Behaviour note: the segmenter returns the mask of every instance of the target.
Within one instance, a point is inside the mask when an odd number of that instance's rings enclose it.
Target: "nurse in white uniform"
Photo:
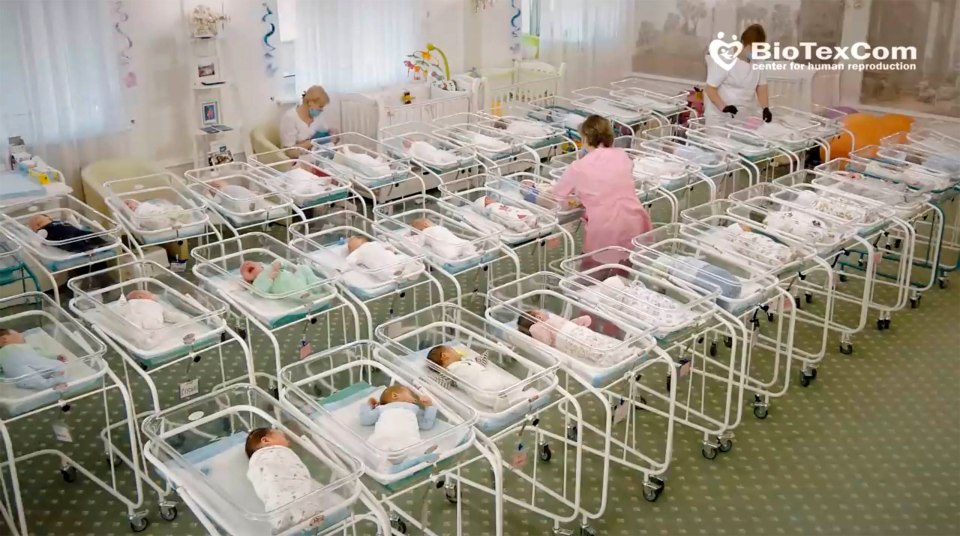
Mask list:
[[[729,117],[745,117],[753,115],[762,108],[763,121],[772,122],[772,114],[769,109],[769,98],[767,82],[764,71],[754,69],[754,64],[751,60],[752,44],[765,42],[766,36],[763,27],[758,24],[752,24],[742,33],[740,40],[743,45],[743,49],[729,70],[715,61],[708,54],[706,58],[707,68],[705,116],[707,125],[720,125]]]
[[[330,98],[322,86],[315,85],[309,88],[303,95],[301,104],[288,110],[281,118],[279,131],[281,143],[283,148],[301,147],[307,149],[312,148],[312,139],[329,136],[330,132],[322,116],[323,109],[330,103]],[[297,156],[295,151],[289,151],[291,157]]]

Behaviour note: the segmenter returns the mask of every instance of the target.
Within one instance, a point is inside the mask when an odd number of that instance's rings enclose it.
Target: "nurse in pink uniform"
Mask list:
[[[552,192],[558,199],[566,199],[568,195],[575,195],[585,208],[584,253],[588,254],[611,245],[631,249],[633,237],[652,230],[651,218],[639,200],[635,191],[632,161],[624,150],[613,147],[614,136],[610,122],[601,116],[591,115],[581,124],[580,131],[587,154],[570,165]],[[616,252],[607,252],[586,258],[581,269],[586,269],[603,264],[626,262],[626,257]]]

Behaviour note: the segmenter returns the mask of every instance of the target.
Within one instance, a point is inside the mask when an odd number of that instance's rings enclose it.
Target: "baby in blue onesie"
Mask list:
[[[266,268],[263,263],[252,261],[246,261],[241,265],[240,272],[244,280],[257,290],[265,294],[285,295],[308,289],[319,281],[315,273],[307,266],[276,260]]]
[[[65,356],[46,356],[40,351],[29,345],[22,334],[12,329],[0,329],[0,367],[3,377],[17,379],[16,386],[24,389],[41,390],[53,387],[64,382]]]

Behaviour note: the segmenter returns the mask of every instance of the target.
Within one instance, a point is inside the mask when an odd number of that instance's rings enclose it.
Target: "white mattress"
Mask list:
[[[36,390],[17,387],[12,378],[6,378],[0,382],[0,410],[10,416],[21,414],[54,402],[59,399],[74,396],[95,387],[107,370],[106,364],[99,358],[88,363],[76,357],[46,331],[40,328],[32,328],[23,333],[28,345],[45,351],[43,352],[50,355],[62,355],[66,357],[66,367],[60,381],[66,384],[67,388],[61,393],[52,388]],[[71,336],[76,343],[85,346],[85,341],[80,337],[65,333],[64,336]]]
[[[258,320],[272,328],[303,317],[309,314],[326,308],[336,298],[332,293],[324,295],[312,289],[308,308],[304,307],[305,301],[292,298],[269,299],[251,292],[242,282],[241,275],[237,272],[208,279],[209,283],[220,293],[237,302],[247,313],[252,315]]]
[[[367,404],[370,397],[378,398],[384,388],[360,383],[341,391],[349,395],[328,403],[321,402],[330,414],[326,415],[315,412],[310,416],[325,434],[346,451],[360,458],[368,474],[382,484],[388,484],[398,481],[430,464],[436,463],[465,449],[467,440],[472,436],[470,428],[465,428],[462,433],[450,433],[441,438],[436,437],[453,428],[439,411],[433,429],[420,431],[421,443],[405,455],[392,455],[373,449],[366,439],[374,433],[375,426],[363,426],[360,421],[361,408]],[[352,434],[343,432],[348,429]]]
[[[271,523],[237,515],[237,509],[230,507],[228,500],[245,513],[256,515],[266,514],[265,508],[247,477],[249,462],[244,449],[247,432],[238,432],[183,455],[185,459],[204,476],[211,488],[195,482],[199,476],[178,466],[168,466],[172,479],[190,495],[209,517],[229,534],[235,536],[259,536],[270,535],[272,531]],[[317,514],[327,513],[322,527],[328,527],[344,519],[347,513],[343,511],[345,499],[334,493],[309,498],[318,502]],[[220,490],[229,494],[226,498],[215,490]],[[303,460],[310,468],[309,460]],[[332,508],[340,510],[331,512]]]
[[[348,287],[351,292],[363,299],[370,299],[378,297],[393,291],[402,283],[415,280],[421,276],[425,269],[421,264],[419,268],[409,279],[383,282],[362,271],[349,269],[346,260],[347,254],[347,244],[337,244],[311,252],[308,256],[319,265],[324,275],[329,278],[339,278],[342,283]]]

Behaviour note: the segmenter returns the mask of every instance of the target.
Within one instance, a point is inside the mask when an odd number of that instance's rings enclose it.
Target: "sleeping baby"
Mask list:
[[[424,245],[439,257],[450,260],[474,257],[477,253],[475,246],[468,241],[456,235],[445,227],[435,224],[427,218],[417,218],[411,222],[411,226],[420,231],[424,239]]]
[[[259,210],[265,210],[270,208],[269,204],[262,197],[263,194],[255,192],[243,186],[228,183],[222,180],[213,180],[207,183],[215,192],[213,200],[225,209],[232,212],[241,213],[253,212]]]
[[[442,166],[448,166],[457,163],[458,159],[454,154],[448,151],[435,147],[429,143],[422,141],[414,141],[409,144],[408,153],[410,157],[421,160],[431,165]]]
[[[541,309],[525,311],[518,317],[518,328],[520,332],[569,356],[589,364],[604,366],[611,366],[623,360],[627,356],[617,355],[615,352],[622,342],[609,336],[591,330],[592,318],[586,315],[570,320]]]
[[[347,164],[369,177],[380,177],[390,175],[392,171],[388,163],[379,156],[375,157],[363,152],[352,152],[349,147],[343,147],[341,151],[346,160]]]
[[[193,220],[190,212],[179,205],[164,199],[157,199],[142,201],[128,198],[124,200],[125,207],[132,213],[135,222],[140,228],[148,230],[157,230],[169,228],[179,224],[189,224]]]
[[[244,261],[241,266],[240,272],[243,279],[261,293],[277,295],[288,295],[305,290],[316,284],[319,280],[315,274],[309,267],[288,262],[277,259],[266,268],[263,263],[254,261]]]
[[[352,269],[362,268],[373,277],[381,281],[391,281],[397,277],[407,277],[411,276],[420,269],[418,265],[405,255],[400,254],[379,241],[372,241],[363,236],[355,235],[347,239],[347,252],[346,263]]]
[[[784,264],[788,263],[796,258],[796,252],[791,248],[765,235],[752,231],[750,227],[736,223],[732,223],[723,231],[727,244],[736,252],[748,258],[754,258],[758,256]]]
[[[98,236],[85,239],[78,239],[92,234],[94,232],[83,229],[76,225],[53,219],[46,214],[36,214],[29,219],[28,224],[31,230],[41,238],[51,242],[57,242],[72,240],[71,242],[55,245],[60,249],[73,253],[79,253],[95,249],[107,245],[106,241]]]
[[[428,360],[440,367],[447,370],[455,379],[476,388],[467,390],[469,396],[479,403],[491,407],[496,411],[501,411],[518,403],[536,399],[539,394],[534,390],[529,388],[523,391],[516,390],[508,393],[506,397],[498,397],[495,393],[508,389],[518,384],[520,380],[504,370],[487,362],[486,358],[482,356],[465,357],[461,352],[450,346],[444,345],[439,345],[432,348],[427,355]]]
[[[0,368],[4,377],[10,379],[16,379],[16,386],[23,389],[40,390],[62,385],[66,358],[61,355],[52,356],[30,345],[21,333],[11,329],[0,329]]]
[[[125,296],[121,295],[118,301],[119,312],[127,321],[144,330],[154,331],[162,329],[165,324],[175,324],[187,321],[190,317],[184,313],[172,307],[165,306],[159,302],[156,295],[149,291],[143,290],[129,291]]]
[[[311,477],[309,470],[300,458],[290,447],[290,442],[283,432],[269,428],[257,428],[249,432],[245,444],[245,452],[249,459],[247,478],[251,483],[258,498],[263,502],[265,511],[271,514],[271,525],[275,534],[291,528],[312,516],[311,525],[316,526],[322,523],[324,519],[323,515],[316,515],[324,510],[323,498],[318,496],[278,513],[272,512],[321,488],[320,484]]]
[[[522,233],[536,229],[538,224],[538,218],[531,211],[508,205],[500,202],[489,196],[483,196],[474,202],[475,208],[483,215],[490,220],[505,227],[509,230],[518,233]]]
[[[317,175],[309,170],[298,167],[295,167],[280,175],[279,179],[283,185],[283,189],[290,194],[296,196],[316,196],[331,190],[332,182],[330,178]]]
[[[691,320],[696,315],[684,307],[680,302],[666,295],[648,288],[641,281],[629,281],[619,276],[611,276],[603,281],[601,291],[608,295],[628,309],[627,314],[637,311],[642,311],[644,318],[640,321],[645,325],[650,325],[670,331],[682,326]]]
[[[361,408],[360,422],[364,426],[374,426],[374,431],[368,439],[369,443],[382,450],[389,451],[400,451],[417,444],[421,441],[420,430],[431,430],[435,426],[438,409],[426,395],[418,395],[406,386],[395,384],[384,389],[379,399],[371,397],[366,405]]]
[[[769,230],[782,232],[803,240],[815,243],[821,243],[829,239],[833,236],[823,221],[805,212],[788,210],[771,213],[765,217],[764,223]]]

